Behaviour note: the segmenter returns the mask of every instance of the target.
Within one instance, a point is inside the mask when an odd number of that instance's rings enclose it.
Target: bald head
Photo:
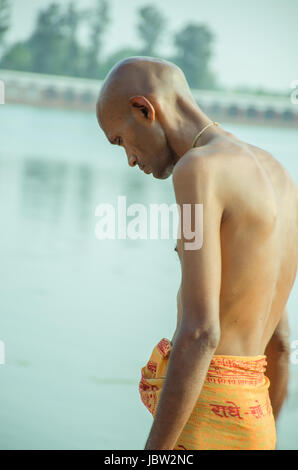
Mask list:
[[[98,106],[103,112],[106,105],[110,105],[117,101],[128,103],[129,97],[136,95],[142,95],[150,99],[162,101],[168,99],[174,98],[177,94],[185,94],[192,99],[191,93],[184,74],[178,66],[171,62],[162,59],[142,56],[135,56],[123,60],[119,62],[112,68],[102,84],[98,99]]]
[[[130,167],[137,165],[147,173],[151,173],[157,178],[165,178],[169,176],[178,157],[171,145],[169,135],[176,133],[177,128],[181,132],[183,113],[187,106],[196,106],[184,74],[180,68],[173,63],[159,58],[137,56],[125,59],[117,63],[110,71],[103,83],[97,101],[97,116],[98,122],[110,142],[124,147]]]

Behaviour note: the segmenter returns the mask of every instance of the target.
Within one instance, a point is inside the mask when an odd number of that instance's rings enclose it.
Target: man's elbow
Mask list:
[[[218,322],[202,322],[198,323],[186,322],[181,321],[181,335],[185,340],[187,342],[196,342],[200,347],[204,349],[215,350],[218,346],[220,339],[220,328]]]

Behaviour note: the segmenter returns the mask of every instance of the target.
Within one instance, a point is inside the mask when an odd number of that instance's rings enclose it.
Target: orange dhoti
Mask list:
[[[265,373],[267,364],[265,355],[247,356],[214,355],[212,359],[200,394],[192,412],[174,447],[174,450],[208,450],[212,449],[257,450],[261,449],[274,450],[276,446],[276,428],[269,395],[269,388],[270,382]],[[144,404],[154,417],[166,375],[169,357],[172,343],[164,337],[154,348],[148,363],[141,369],[142,375],[139,385],[139,391]]]

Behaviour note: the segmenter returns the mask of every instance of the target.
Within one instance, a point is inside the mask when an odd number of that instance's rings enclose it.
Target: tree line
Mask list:
[[[71,1],[67,6],[62,8],[56,1],[46,7],[39,10],[33,30],[25,40],[15,42],[11,44],[6,44],[5,37],[10,28],[11,16],[11,0],[0,0],[0,45],[1,49],[0,68],[49,74],[65,75],[88,78],[103,79],[114,64],[123,58],[136,55],[154,56],[159,57],[172,61],[182,68],[192,88],[215,88],[216,84],[214,76],[210,68],[214,35],[206,25],[193,22],[185,25],[181,30],[173,33],[174,52],[170,58],[159,53],[159,44],[166,31],[167,20],[163,13],[156,7],[149,4],[141,7],[136,11],[137,19],[136,26],[138,38],[138,44],[134,47],[122,46],[110,55],[105,55],[105,41],[109,26],[111,22],[110,5],[109,0],[94,0],[94,6],[82,10],[77,8],[75,1]],[[86,45],[79,41],[79,32],[83,27],[87,32]]]

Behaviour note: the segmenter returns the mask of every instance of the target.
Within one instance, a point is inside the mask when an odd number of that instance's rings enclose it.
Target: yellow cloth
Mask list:
[[[213,355],[211,362],[200,394],[190,417],[174,447],[174,450],[232,449],[239,450],[256,450],[261,449],[274,450],[276,446],[276,429],[268,390],[270,382],[265,373],[267,363],[265,355],[253,356],[241,356]],[[172,345],[168,339],[163,338],[154,348],[148,362],[141,370],[142,375],[139,385],[141,400],[154,417],[156,411],[166,374],[169,356]]]

